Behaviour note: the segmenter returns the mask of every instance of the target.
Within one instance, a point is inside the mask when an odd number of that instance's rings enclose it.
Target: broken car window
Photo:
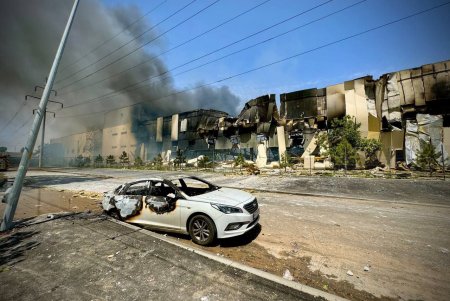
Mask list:
[[[152,196],[157,196],[166,197],[170,194],[176,195],[175,194],[175,190],[171,187],[166,184],[161,182],[162,181],[152,181],[150,190],[149,195]]]
[[[147,181],[143,182],[140,182],[133,184],[129,186],[125,193],[127,195],[147,195],[148,193],[149,182]]]
[[[179,179],[179,180],[181,184],[180,190],[187,194],[189,196],[193,196],[202,194],[213,191],[218,189],[219,188],[215,186],[195,178],[181,178],[183,179]]]

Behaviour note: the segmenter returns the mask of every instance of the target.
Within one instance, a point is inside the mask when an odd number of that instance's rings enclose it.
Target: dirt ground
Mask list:
[[[344,199],[334,200],[330,198],[295,196],[265,193],[255,193],[261,205],[261,228],[237,240],[220,240],[217,246],[204,249],[227,257],[251,266],[282,276],[287,269],[296,281],[354,300],[447,300],[450,293],[450,261],[448,251],[450,247],[450,208],[409,205],[394,205],[382,202],[377,203]],[[176,237],[183,242],[192,246],[187,237]],[[353,276],[347,275],[348,270],[352,272]]]
[[[97,193],[79,192],[73,192],[61,190],[55,190],[43,188],[33,188],[25,187],[23,190],[16,210],[15,219],[29,218],[48,213],[67,212],[82,212],[90,210],[92,212],[101,213],[100,197]],[[0,214],[3,215],[5,204],[0,204]]]

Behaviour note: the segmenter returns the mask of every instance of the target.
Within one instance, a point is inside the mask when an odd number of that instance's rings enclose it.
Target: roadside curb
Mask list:
[[[187,246],[167,238],[160,234],[158,234],[149,230],[145,229],[108,217],[108,220],[152,237],[166,242],[173,245],[215,261],[230,267],[232,267],[259,277],[307,294],[316,297],[321,297],[331,301],[348,301],[350,300],[320,290],[297,282],[287,280],[283,278],[270,273],[253,268],[229,259],[218,256],[205,251]]]

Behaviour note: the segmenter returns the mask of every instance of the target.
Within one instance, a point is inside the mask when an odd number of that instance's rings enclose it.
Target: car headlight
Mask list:
[[[211,206],[216,209],[226,214],[237,213],[241,213],[243,212],[241,208],[234,207],[218,204],[212,203]]]

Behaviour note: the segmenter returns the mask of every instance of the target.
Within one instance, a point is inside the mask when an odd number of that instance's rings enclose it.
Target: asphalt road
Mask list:
[[[124,182],[152,176],[171,177],[181,174],[189,174],[202,177],[220,185],[232,187],[253,189],[309,195],[314,195],[397,202],[450,206],[450,181],[409,179],[391,179],[339,177],[293,177],[288,174],[256,176],[234,175],[197,171],[184,172],[180,171],[168,171],[113,169],[91,169],[48,169],[48,171],[30,170],[27,175],[28,182],[38,186],[42,185],[55,188],[62,187],[75,190],[85,189],[90,191],[103,192],[112,189]],[[15,171],[6,172],[7,177],[14,177]]]

